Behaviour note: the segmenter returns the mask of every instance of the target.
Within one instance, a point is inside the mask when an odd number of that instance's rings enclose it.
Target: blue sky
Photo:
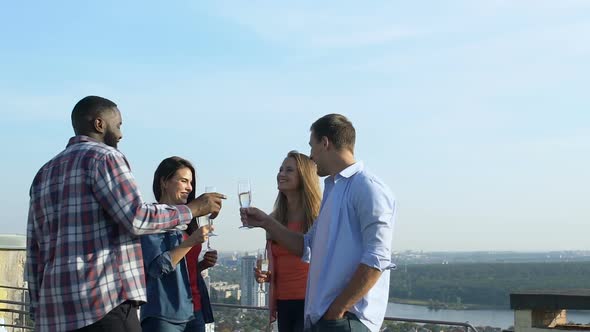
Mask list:
[[[0,106],[3,122],[0,202],[6,207],[0,225],[3,233],[25,233],[29,187],[39,167],[62,149],[73,134],[69,119],[72,106],[85,95],[100,95],[117,102],[122,113],[124,137],[119,146],[129,160],[146,200],[152,200],[151,177],[160,160],[175,154],[191,160],[198,169],[198,191],[212,184],[229,196],[219,220],[214,246],[221,250],[255,249],[263,245],[262,230],[238,230],[237,179],[250,176],[254,186],[254,204],[269,211],[276,195],[275,174],[284,156],[292,148],[308,154],[309,125],[320,116],[335,112],[347,115],[357,128],[357,157],[392,187],[399,204],[393,248],[397,250],[535,250],[590,249],[590,205],[586,201],[590,194],[590,102],[585,92],[590,84],[590,1],[495,1],[373,2],[369,4],[349,1],[281,3],[262,1],[234,2],[98,2],[4,3],[0,12]]]

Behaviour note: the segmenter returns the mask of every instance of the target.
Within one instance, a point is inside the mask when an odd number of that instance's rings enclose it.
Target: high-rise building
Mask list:
[[[211,289],[209,272],[207,269],[203,271],[201,271],[201,274],[204,280],[207,290],[208,293],[211,294]],[[215,323],[210,323],[205,325],[205,332],[215,332]]]
[[[256,264],[256,256],[250,255],[246,255],[241,258],[241,281],[240,285],[241,293],[241,297],[240,301],[241,305],[252,306],[258,306],[258,298],[257,294],[258,286],[254,276],[254,268]]]
[[[253,255],[247,255],[247,254],[241,258],[241,285],[240,283],[241,295],[240,302],[242,305],[263,307],[267,305],[268,291],[269,286],[267,283],[261,285],[256,282],[254,275],[254,268],[256,264],[257,257]]]

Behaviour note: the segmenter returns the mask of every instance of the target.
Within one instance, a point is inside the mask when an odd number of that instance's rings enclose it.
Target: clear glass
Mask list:
[[[259,252],[256,263],[258,268],[260,269],[261,273],[268,274],[269,270],[269,262],[266,249],[262,250],[264,251]],[[265,283],[263,282],[264,283],[260,283],[260,291],[261,293],[265,293]]]
[[[239,180],[238,183],[238,193],[239,203],[241,208],[247,208],[251,206],[252,197],[251,184],[249,180]],[[244,224],[238,228],[242,229],[247,229],[252,228],[247,225],[248,224]]]
[[[208,234],[207,243],[207,250],[205,251],[209,251],[213,250],[210,245],[210,239],[212,236],[216,236],[218,235],[212,232],[211,232]],[[217,192],[216,188],[213,186],[206,186],[205,189],[205,193],[213,193]],[[213,222],[211,218],[210,219],[210,214],[206,216],[206,217],[209,228],[210,227],[213,225]]]

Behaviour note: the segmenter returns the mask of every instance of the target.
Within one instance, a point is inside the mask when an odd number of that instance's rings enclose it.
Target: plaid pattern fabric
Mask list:
[[[96,322],[118,305],[127,300],[146,301],[145,278],[140,239],[137,235],[154,233],[190,222],[192,215],[188,207],[144,203],[125,157],[116,149],[84,136],[71,137],[66,149],[43,166],[35,177],[30,190],[30,204],[27,229],[27,256],[25,276],[29,287],[32,313],[35,320],[35,331],[65,331],[80,328]]]

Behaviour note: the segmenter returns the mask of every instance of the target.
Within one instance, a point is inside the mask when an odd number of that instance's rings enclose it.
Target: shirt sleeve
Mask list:
[[[145,204],[126,160],[120,153],[109,153],[102,158],[95,160],[93,175],[93,188],[95,196],[108,215],[115,221],[136,235],[158,233],[163,230],[173,228],[179,225],[188,224],[192,218],[192,214],[189,208],[184,205],[173,206],[162,204]]]
[[[396,267],[391,261],[391,248],[393,236],[393,231],[395,215],[395,200],[393,195],[387,187],[373,178],[368,178],[361,188],[355,194],[354,204],[360,220],[360,225],[362,236],[363,252],[361,258],[361,263],[381,271],[394,268]]]
[[[30,305],[29,306],[30,317],[35,321],[35,313],[38,306],[39,296],[38,292],[41,284],[41,278],[43,275],[43,271],[44,265],[39,263],[39,247],[35,233],[35,211],[32,202],[29,211],[27,227],[27,236],[26,243],[27,247],[26,254],[26,262],[24,272],[24,280],[26,280],[28,285]]]
[[[167,238],[172,234],[153,234],[151,235],[147,235],[141,236],[141,243],[144,262],[146,273],[152,277],[157,279],[175,270],[175,267],[172,263],[170,254],[166,244]]]
[[[317,224],[317,220],[316,220],[306,234],[303,235],[304,244],[303,245],[303,253],[301,257],[302,262],[310,263],[311,257],[311,250],[313,242],[314,235],[316,231]]]

